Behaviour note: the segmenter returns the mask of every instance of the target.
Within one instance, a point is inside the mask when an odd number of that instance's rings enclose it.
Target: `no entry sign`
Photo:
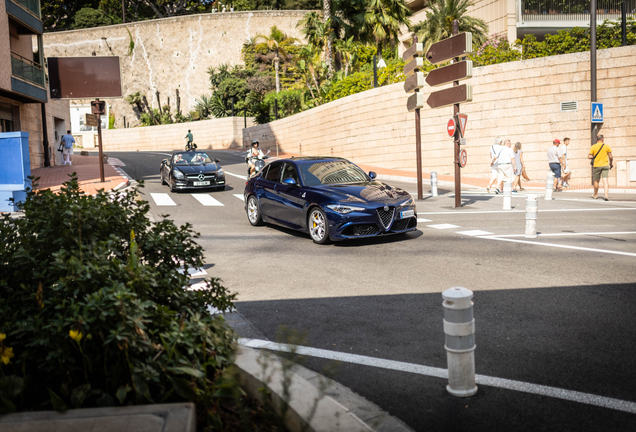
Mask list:
[[[447,131],[449,136],[452,137],[455,135],[456,128],[456,124],[454,118],[450,118],[447,125]]]
[[[460,153],[459,158],[460,167],[463,168],[466,166],[467,160],[467,153],[465,149],[462,149]]]

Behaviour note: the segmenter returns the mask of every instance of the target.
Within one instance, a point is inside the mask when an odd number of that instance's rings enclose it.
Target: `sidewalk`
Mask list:
[[[31,172],[33,177],[39,177],[37,184],[36,190],[50,189],[54,193],[59,191],[63,182],[67,182],[74,171],[78,178],[80,188],[88,195],[95,195],[99,189],[109,190],[118,189],[129,185],[129,179],[122,171],[115,167],[121,163],[116,159],[110,158],[108,163],[104,165],[104,182],[100,182],[100,171],[98,161],[98,156],[82,156],[78,154],[73,156],[73,166],[67,166],[61,165],[49,167],[33,169]]]

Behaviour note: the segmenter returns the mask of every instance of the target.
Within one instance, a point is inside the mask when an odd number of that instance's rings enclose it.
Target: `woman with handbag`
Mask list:
[[[516,192],[518,190],[523,191],[524,189],[521,185],[521,180],[522,174],[528,181],[529,179],[525,173],[525,165],[523,159],[521,147],[521,143],[517,142],[514,147],[515,166],[515,170],[514,174],[515,178],[512,186],[512,190]]]

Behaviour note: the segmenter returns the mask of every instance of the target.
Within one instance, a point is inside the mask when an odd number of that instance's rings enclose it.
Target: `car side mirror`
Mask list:
[[[219,163],[221,161],[217,158],[215,159],[214,160],[215,163]]]
[[[377,177],[377,175],[374,171],[370,171],[368,174],[368,175],[372,181],[373,180]]]
[[[294,186],[298,184],[297,183],[296,180],[290,177],[283,180],[283,183],[290,186]]]

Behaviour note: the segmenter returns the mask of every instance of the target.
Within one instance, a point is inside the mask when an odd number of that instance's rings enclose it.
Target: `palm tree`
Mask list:
[[[255,39],[256,43],[257,43],[256,50],[266,49],[275,53],[273,61],[275,69],[276,83],[276,93],[280,92],[280,82],[279,73],[280,55],[287,56],[286,48],[298,41],[296,40],[298,39],[289,37],[275,26],[272,26],[269,35],[257,35]]]
[[[316,98],[309,77],[313,82],[317,92],[321,91],[316,76],[316,65],[320,63],[320,50],[311,44],[303,46],[299,52],[296,58],[297,67],[305,79],[306,84],[315,102]]]
[[[381,58],[383,47],[397,42],[401,24],[410,26],[410,22],[408,18],[412,12],[405,4],[405,0],[367,0],[365,9],[356,14],[354,18],[357,29],[363,42],[373,43],[377,46],[379,58]]]
[[[354,42],[354,37],[352,36],[345,40],[335,40],[335,48],[345,65],[344,76],[347,77],[349,68],[355,58],[356,48],[358,43]]]
[[[468,8],[474,4],[471,0],[433,0],[430,4],[430,11],[427,11],[427,19],[416,24],[410,28],[411,32],[418,36],[418,41],[424,44],[424,51],[426,51],[432,44],[452,36],[452,24],[454,20],[458,20],[459,24],[459,32],[471,32],[473,36],[473,43],[480,47],[487,40],[488,30],[488,25],[481,19],[468,16],[467,13]]]
[[[334,57],[332,32],[327,32],[326,54],[326,58],[328,67],[329,75],[333,75],[333,61]],[[323,0],[323,22],[326,27],[330,29],[331,15],[331,0]]]

